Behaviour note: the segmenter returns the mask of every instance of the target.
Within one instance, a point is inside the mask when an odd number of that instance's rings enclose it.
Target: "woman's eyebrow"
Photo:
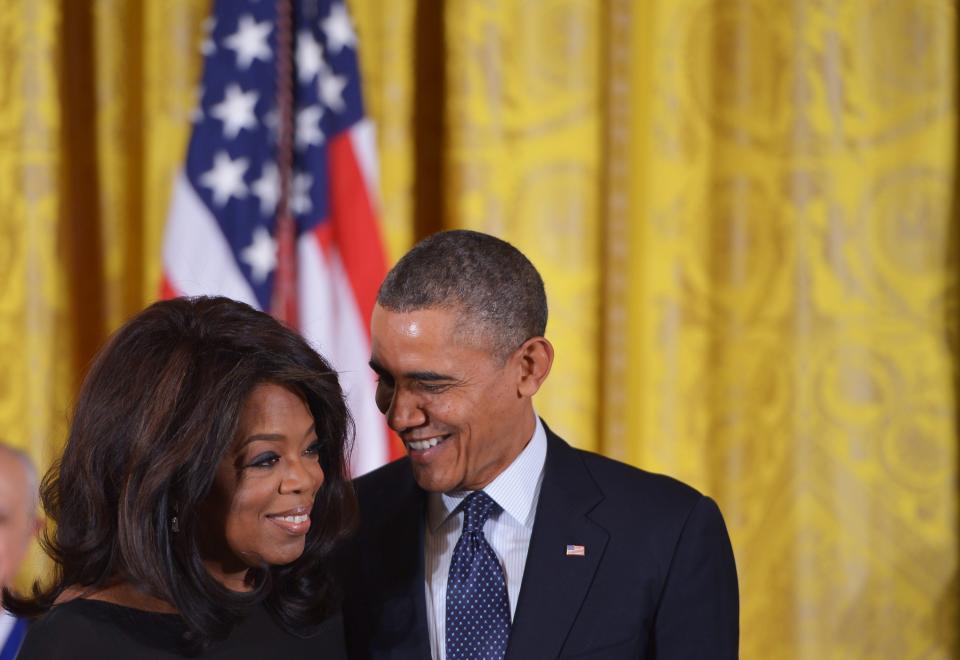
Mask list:
[[[247,437],[243,440],[240,446],[242,448],[256,441],[280,441],[286,438],[283,434],[273,433],[260,433],[258,434],[254,434]]]

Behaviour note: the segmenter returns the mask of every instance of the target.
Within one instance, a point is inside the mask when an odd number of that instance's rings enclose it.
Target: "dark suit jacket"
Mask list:
[[[514,660],[550,658],[737,658],[738,649],[738,586],[733,554],[720,511],[712,500],[672,478],[647,473],[603,457],[574,449],[547,429],[548,445],[544,477],[507,653]],[[426,494],[416,485],[407,459],[401,459],[355,481],[362,515],[359,533],[343,557],[344,615],[349,657],[358,659],[430,659],[426,615],[424,571],[424,526]],[[566,556],[567,544],[583,545],[586,556]]]

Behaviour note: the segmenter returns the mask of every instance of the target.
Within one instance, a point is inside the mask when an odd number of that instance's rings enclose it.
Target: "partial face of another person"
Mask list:
[[[457,310],[430,308],[408,312],[395,312],[376,305],[372,317],[372,367],[378,374],[377,405],[386,416],[388,424],[404,442],[418,484],[427,491],[477,490],[484,487],[515,459],[531,436],[535,425],[521,351],[514,353],[505,362],[492,352],[478,332],[462,332],[462,318]]]
[[[233,447],[219,465],[212,491],[202,511],[205,528],[220,531],[207,537],[202,553],[212,573],[231,589],[242,590],[247,569],[265,564],[282,565],[293,562],[302,555],[311,522],[311,512],[316,495],[325,480],[319,460],[319,444],[312,416],[304,401],[296,394],[280,385],[265,382],[254,389],[243,406]]]
[[[11,585],[30,543],[38,528],[38,521],[35,510],[35,495],[30,491],[34,486],[25,466],[18,457],[0,449],[0,587]]]

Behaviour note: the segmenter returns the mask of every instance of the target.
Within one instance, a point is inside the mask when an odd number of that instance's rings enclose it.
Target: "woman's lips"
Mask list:
[[[309,507],[303,506],[292,510],[274,514],[270,514],[266,517],[286,532],[292,535],[301,535],[306,534],[310,527],[310,522]]]

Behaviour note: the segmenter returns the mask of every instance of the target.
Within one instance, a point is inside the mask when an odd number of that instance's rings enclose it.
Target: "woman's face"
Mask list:
[[[293,562],[303,554],[314,499],[325,478],[319,460],[319,445],[313,418],[303,400],[284,386],[264,382],[254,389],[244,404],[232,448],[220,463],[210,495],[202,510],[203,527],[201,546],[205,562],[212,574],[229,588],[240,591],[250,588],[244,581],[248,569],[264,564],[281,565]]]

